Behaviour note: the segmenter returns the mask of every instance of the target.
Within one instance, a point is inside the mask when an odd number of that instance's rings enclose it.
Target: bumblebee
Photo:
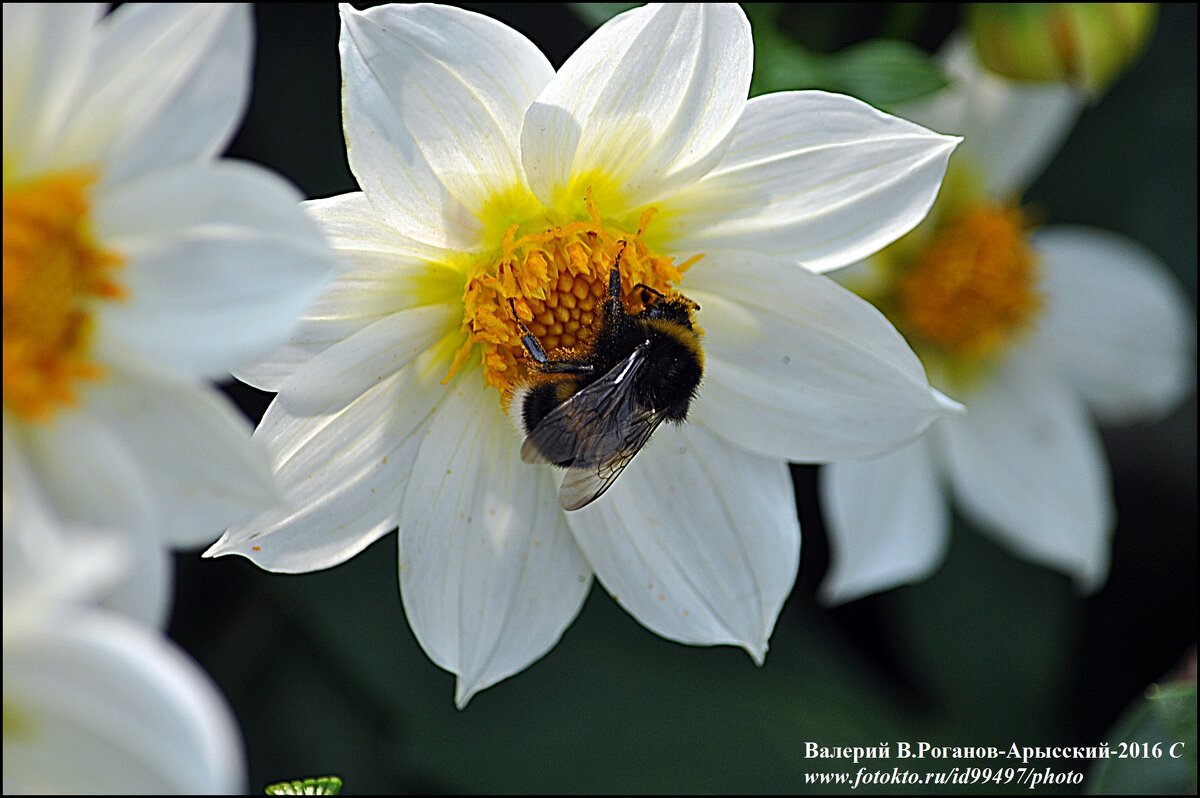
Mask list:
[[[683,423],[703,375],[703,354],[692,318],[699,305],[676,291],[666,294],[639,283],[644,310],[629,315],[621,298],[620,262],[623,244],[610,271],[608,289],[590,346],[581,356],[551,359],[538,340],[518,317],[512,299],[509,304],[522,334],[521,340],[537,369],[529,383],[515,390],[511,407],[518,409],[525,437],[520,453],[525,463],[549,463],[568,471],[558,491],[562,508],[577,510],[603,495],[663,421]]]

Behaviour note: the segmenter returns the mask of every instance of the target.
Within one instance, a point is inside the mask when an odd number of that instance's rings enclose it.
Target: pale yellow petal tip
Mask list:
[[[458,710],[464,710],[475,694],[487,686],[477,681],[472,684],[467,684],[461,677],[456,680],[455,705]]]
[[[935,388],[931,388],[934,399],[939,409],[946,415],[959,415],[967,413],[967,409],[963,404],[947,396]]]
[[[955,149],[964,141],[964,137],[952,134],[946,134],[927,128],[930,138],[938,142],[941,146],[936,149],[940,152],[950,153]]]
[[[1076,593],[1081,596],[1089,596],[1095,594],[1106,584],[1109,573],[1109,560],[1105,555],[1102,561],[1094,563],[1084,563],[1082,568],[1078,572],[1074,573],[1073,586]]]
[[[217,541],[201,554],[201,558],[213,558],[227,555],[235,553],[227,544],[226,538],[224,536]]]
[[[890,589],[889,585],[870,581],[856,580],[845,575],[832,575],[827,577],[818,589],[817,596],[818,603],[823,607],[832,609],[863,598],[877,592]]]
[[[763,667],[769,647],[768,640],[764,638],[759,644],[742,643],[741,647],[747,652],[756,666]]]
[[[201,558],[210,559],[229,556],[242,556],[264,570],[274,572],[282,572],[261,560],[262,547],[257,545],[240,548],[233,544],[222,541],[218,541],[207,550],[201,554]]]
[[[839,606],[851,600],[856,597],[835,579],[827,577],[818,589],[817,596],[818,603],[823,607],[831,608]]]

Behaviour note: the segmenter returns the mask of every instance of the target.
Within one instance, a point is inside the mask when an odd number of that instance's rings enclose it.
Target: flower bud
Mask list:
[[[1006,77],[1019,80],[1068,82],[1095,96],[1101,94],[1122,72],[1136,61],[1148,42],[1156,21],[1158,9],[1155,3],[1016,3],[1012,4],[972,4],[967,17],[969,30],[980,61],[990,70]]]

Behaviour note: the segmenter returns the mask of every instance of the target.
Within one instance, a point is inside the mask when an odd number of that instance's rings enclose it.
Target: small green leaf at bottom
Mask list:
[[[265,793],[269,795],[338,795],[342,787],[342,780],[336,776],[326,776],[281,782],[269,785],[265,789]]]

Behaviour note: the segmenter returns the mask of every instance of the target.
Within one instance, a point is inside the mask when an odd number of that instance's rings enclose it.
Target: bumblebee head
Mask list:
[[[680,293],[676,291],[664,294],[643,287],[643,298],[644,310],[639,314],[642,318],[649,319],[662,320],[682,325],[689,330],[693,328],[693,314],[700,309],[699,304]]]

